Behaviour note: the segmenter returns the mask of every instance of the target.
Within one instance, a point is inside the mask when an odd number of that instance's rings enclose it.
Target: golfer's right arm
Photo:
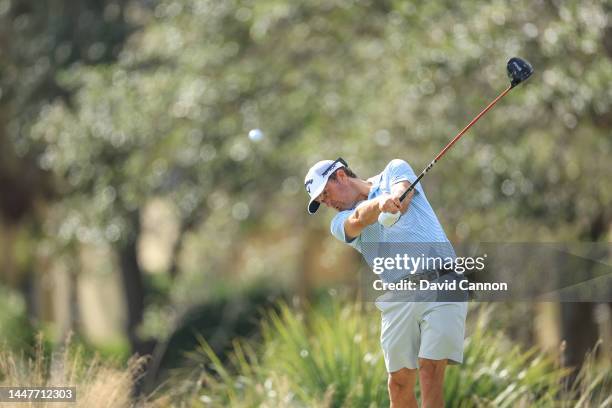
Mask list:
[[[401,204],[398,197],[396,197],[386,194],[364,201],[358,205],[350,216],[345,220],[344,225],[345,236],[349,241],[360,235],[363,230],[368,226],[376,222],[380,213],[385,212],[395,213],[401,209]]]

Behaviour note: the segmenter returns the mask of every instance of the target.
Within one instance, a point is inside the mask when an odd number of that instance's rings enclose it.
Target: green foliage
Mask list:
[[[45,150],[46,142],[32,143],[28,136],[42,108],[57,98],[67,100],[71,91],[59,84],[60,72],[75,63],[86,64],[107,63],[116,59],[123,43],[133,29],[133,22],[126,21],[125,5],[114,1],[82,0],[61,0],[53,2],[43,2],[35,0],[1,0],[0,5],[0,53],[2,60],[0,67],[0,193],[14,196],[14,202],[2,203],[0,211],[10,224],[37,214],[35,200],[51,200],[54,189],[46,175],[37,164],[41,152]]]
[[[228,290],[224,294],[221,287],[214,296],[207,296],[207,301],[194,304],[185,310],[181,310],[175,318],[168,320],[163,310],[157,311],[149,309],[148,314],[158,314],[145,319],[145,325],[141,329],[149,329],[147,334],[159,336],[160,342],[154,353],[155,366],[153,370],[156,377],[163,378],[170,372],[178,372],[187,373],[193,370],[194,364],[190,359],[185,357],[185,353],[198,347],[200,337],[206,338],[212,350],[224,359],[226,354],[231,351],[234,338],[239,337],[251,337],[259,334],[260,327],[258,323],[263,311],[272,308],[280,299],[284,298],[284,292],[277,287],[262,284],[241,288],[235,286],[233,293]]]
[[[544,407],[554,405],[562,390],[563,380],[569,372],[556,366],[553,359],[535,348],[529,349],[510,343],[501,331],[491,331],[488,327],[486,314],[481,311],[472,334],[466,338],[465,345],[464,364],[457,367],[449,367],[445,382],[445,399],[453,406],[473,406],[478,405],[496,407],[509,407],[519,404],[526,406],[540,406]]]
[[[418,170],[484,102],[505,86],[505,60],[516,54],[528,58],[537,72],[475,128],[425,183],[442,216],[458,228],[450,235],[462,239],[474,236],[484,239],[505,235],[517,237],[603,237],[597,220],[609,218],[610,193],[599,181],[610,172],[609,105],[608,84],[612,78],[609,50],[605,48],[605,5],[595,2],[573,1],[561,5],[521,1],[510,4],[467,2],[447,8],[443,2],[416,4],[401,2],[344,5],[340,2],[260,2],[160,1],[141,32],[133,36],[115,64],[104,67],[75,67],[63,73],[63,85],[77,91],[71,105],[59,101],[45,108],[30,137],[46,145],[40,164],[64,181],[67,195],[58,218],[62,238],[72,239],[79,225],[92,233],[77,235],[82,240],[117,240],[130,229],[121,213],[140,206],[153,195],[165,195],[175,201],[187,226],[212,214],[231,222],[231,211],[216,204],[220,196],[229,195],[232,204],[249,210],[234,212],[234,221],[268,223],[280,215],[289,222],[300,213],[285,201],[299,199],[301,177],[307,164],[323,156],[344,155],[362,176],[372,175],[394,156],[407,158]],[[257,126],[267,135],[262,143],[250,143],[245,134]]]
[[[582,367],[576,376],[576,380],[569,390],[565,393],[571,396],[570,402],[574,405],[566,404],[575,408],[598,407],[609,407],[612,403],[612,363],[608,360],[598,361],[596,356],[602,346],[602,342],[598,342],[595,348],[586,357]]]
[[[0,349],[23,350],[29,346],[34,337],[33,330],[27,319],[25,302],[19,294],[2,286],[0,286],[0,320],[0,333],[2,333],[2,338],[0,341]]]
[[[505,61],[516,54],[528,59],[536,67],[534,76],[505,99],[464,138],[424,182],[424,187],[451,240],[605,240],[611,218],[611,191],[603,181],[612,172],[608,84],[612,81],[610,54],[605,42],[606,5],[594,1],[489,3],[471,2],[357,2],[349,8],[344,2],[167,0],[137,11],[142,29],[132,34],[114,62],[92,66],[74,64],[57,75],[57,82],[73,96],[47,104],[20,143],[21,148],[39,153],[38,162],[57,182],[59,199],[46,210],[45,230],[54,252],[72,242],[114,246],[140,233],[138,212],[152,198],[161,197],[174,204],[179,223],[179,238],[196,242],[196,249],[179,260],[180,244],[173,255],[182,273],[168,299],[199,297],[209,286],[209,276],[249,268],[236,254],[248,251],[249,232],[274,238],[253,268],[293,277],[303,269],[299,256],[302,233],[326,225],[328,215],[306,220],[302,177],[309,164],[323,157],[345,157],[360,177],[372,176],[394,157],[405,158],[418,171],[475,112],[506,86]],[[247,132],[260,127],[266,136],[258,144],[248,139]],[[295,233],[295,241],[283,238]]]
[[[231,361],[236,373],[230,372],[214,354],[206,342],[202,340],[199,358],[210,363],[214,374],[204,376],[205,385],[199,400],[210,399],[213,404],[228,403],[232,406],[315,406],[323,404],[331,406],[363,406],[388,404],[386,386],[386,373],[377,339],[378,326],[366,321],[373,313],[361,313],[356,305],[344,307],[334,304],[327,310],[317,309],[305,315],[294,311],[285,304],[280,304],[278,312],[270,312],[262,325],[263,342],[260,349],[255,350],[246,342],[236,342]]]
[[[370,305],[347,304],[343,306],[333,302],[329,306],[309,308],[303,313],[281,304],[278,312],[271,312],[262,324],[263,339],[257,347],[243,341],[236,341],[230,365],[224,364],[202,338],[199,352],[191,355],[206,368],[199,381],[188,385],[172,385],[182,390],[191,389],[176,398],[187,399],[191,404],[240,407],[263,406],[379,407],[388,405],[386,374],[378,339],[379,312]],[[574,390],[564,390],[564,381],[570,370],[559,368],[552,357],[534,349],[527,349],[510,343],[499,330],[490,330],[488,320],[492,315],[492,309],[481,309],[478,318],[465,342],[464,365],[448,368],[445,385],[445,400],[449,407],[510,407],[515,405],[540,407],[561,406],[572,406],[580,400],[581,406],[602,402],[612,385],[608,366],[596,367],[591,363],[585,365],[579,385],[582,389],[582,396]],[[203,389],[199,390],[198,383],[203,383]]]
[[[308,165],[318,159],[344,156],[361,177],[372,176],[393,157],[405,158],[418,171],[474,113],[506,85],[504,61],[517,54],[535,65],[535,76],[511,94],[472,130],[422,183],[451,240],[606,240],[611,219],[612,190],[606,182],[612,172],[610,94],[612,71],[608,3],[589,0],[556,2],[506,1],[421,2],[395,1],[165,0],[139,3],[66,1],[63,8],[41,2],[0,0],[0,36],[8,63],[0,67],[0,143],[9,135],[16,155],[31,158],[54,179],[55,200],[44,208],[46,245],[41,245],[50,259],[67,246],[74,256],[81,244],[114,245],[139,233],[138,212],[150,199],[161,196],[175,204],[182,237],[193,230],[195,249],[180,266],[192,274],[181,282],[155,282],[151,302],[162,311],[168,289],[176,302],[199,297],[215,288],[208,276],[211,270],[229,281],[235,271],[266,270],[281,278],[303,270],[300,241],[305,230],[326,224],[325,216],[305,221],[302,177]],[[385,392],[368,384],[380,384],[380,356],[372,353],[379,348],[371,327],[351,309],[338,308],[328,316],[348,316],[347,327],[339,328],[335,319],[316,313],[302,321],[288,309],[267,319],[263,349],[278,350],[278,363],[286,372],[304,374],[303,381],[278,372],[268,381],[254,361],[262,361],[262,370],[274,368],[274,358],[240,345],[236,369],[254,382],[233,391],[232,375],[207,379],[222,390],[212,396],[234,402],[232,395],[251,395],[255,401],[293,393],[293,399],[315,404],[385,402]],[[489,369],[497,362],[486,350],[491,344],[521,362],[525,354],[484,333],[484,339],[468,345],[488,365],[465,380],[451,368],[448,378],[456,395],[473,386],[481,402],[544,401],[552,395],[551,379],[545,373],[542,385],[505,359],[507,375]],[[88,10],[91,25],[64,18],[64,11],[80,20],[79,5]],[[258,144],[247,140],[248,129],[262,128],[266,137]],[[141,27],[124,44],[130,20]],[[249,248],[249,242],[267,237],[266,248]],[[522,388],[528,380],[540,388],[534,393]],[[549,366],[546,359],[538,361],[534,373]],[[10,174],[21,175],[18,166],[10,164]],[[4,319],[0,327],[13,327],[14,320]],[[318,340],[313,327],[327,337]],[[32,16],[17,10],[33,8]],[[154,320],[152,332],[162,330]],[[343,330],[347,338],[332,337]],[[356,344],[354,332],[364,335]]]

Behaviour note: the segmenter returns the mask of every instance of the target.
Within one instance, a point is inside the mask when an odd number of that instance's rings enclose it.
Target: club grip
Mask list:
[[[397,211],[399,212],[393,213],[381,212],[378,217],[378,222],[385,227],[388,228],[394,225],[399,219],[401,215],[401,212]]]

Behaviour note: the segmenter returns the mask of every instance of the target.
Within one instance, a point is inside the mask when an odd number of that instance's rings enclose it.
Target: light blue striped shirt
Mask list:
[[[350,241],[345,238],[344,223],[353,212],[355,208],[339,212],[333,219],[331,223],[331,232],[339,240],[351,246],[361,253],[371,267],[374,257],[394,257],[398,254],[414,257],[444,258],[448,257],[455,258],[455,253],[435,213],[427,199],[421,183],[419,183],[406,213],[391,228],[385,228],[377,222],[367,226],[358,237]],[[413,182],[417,177],[407,162],[399,159],[393,159],[380,174],[369,179],[372,183],[368,197],[371,199],[385,193],[390,194],[393,185],[403,181]],[[409,273],[419,273],[431,268],[420,268],[408,272],[404,270],[385,270],[380,276],[385,282],[394,282],[404,277]]]

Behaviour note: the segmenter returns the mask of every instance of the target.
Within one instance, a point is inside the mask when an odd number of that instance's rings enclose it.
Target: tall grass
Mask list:
[[[236,341],[229,362],[222,362],[202,338],[199,350],[191,356],[205,367],[189,392],[183,392],[183,406],[278,407],[383,407],[389,404],[386,388],[386,373],[379,344],[379,313],[370,305],[348,304],[340,307],[337,303],[327,308],[312,308],[303,313],[282,304],[277,310],[269,313],[262,323],[263,340],[256,346],[244,341]],[[611,365],[597,366],[593,359],[587,361],[581,373],[576,387],[565,389],[564,384],[569,371],[556,365],[555,358],[534,348],[526,349],[512,343],[500,332],[487,329],[489,312],[480,312],[465,342],[464,365],[448,368],[445,385],[445,400],[448,407],[609,407],[612,382],[610,371]],[[179,397],[174,399],[175,404],[181,405]]]
[[[269,313],[262,323],[262,342],[256,351],[248,342],[236,341],[228,364],[222,362],[204,340],[200,338],[200,349],[191,355],[193,359],[205,365],[211,372],[205,371],[200,381],[204,386],[203,392],[197,392],[189,405],[194,404],[217,406],[229,404],[236,407],[259,406],[263,407],[338,406],[345,404],[349,406],[367,406],[386,401],[386,389],[378,385],[387,378],[380,349],[376,346],[378,327],[376,321],[367,321],[366,315],[358,310],[356,305],[341,307],[334,303],[326,313],[319,309],[317,313],[302,314],[291,309],[285,304],[281,304],[276,311]]]
[[[588,354],[582,367],[572,387],[564,392],[564,407],[581,408],[597,407],[602,408],[612,408],[612,361],[598,361],[595,357],[597,348],[604,345],[600,341],[592,352]]]
[[[0,348],[0,386],[16,386],[64,387],[71,386],[76,388],[76,403],[35,402],[14,404],[19,407],[42,407],[57,408],[62,407],[115,408],[130,407],[134,405],[132,394],[135,382],[142,373],[145,362],[144,358],[131,358],[125,367],[116,367],[95,357],[88,356],[80,347],[72,345],[68,340],[61,349],[49,354],[43,345],[42,335],[40,336],[35,349],[29,358],[25,353],[16,353],[5,347]]]
[[[90,356],[68,342],[63,348],[52,353],[46,352],[41,339],[30,357],[12,352],[5,348],[0,349],[0,386],[75,386],[77,390],[77,403],[20,403],[18,407],[176,407],[219,406],[234,407],[388,407],[385,369],[379,344],[379,313],[372,305],[347,303],[343,305],[336,301],[299,311],[282,304],[268,313],[262,322],[262,338],[259,342],[236,341],[228,361],[222,360],[201,337],[199,349],[189,354],[201,367],[192,378],[177,378],[151,395],[135,399],[132,395],[135,383],[143,372],[145,358],[133,358],[125,365],[120,367]],[[534,349],[526,349],[510,342],[501,332],[490,329],[491,307],[471,312],[477,316],[466,339],[464,365],[448,368],[445,385],[445,399],[448,407],[554,407],[569,408],[612,407],[612,364],[608,361],[599,362],[590,354],[572,387],[565,386],[569,370],[560,368],[553,357]]]

